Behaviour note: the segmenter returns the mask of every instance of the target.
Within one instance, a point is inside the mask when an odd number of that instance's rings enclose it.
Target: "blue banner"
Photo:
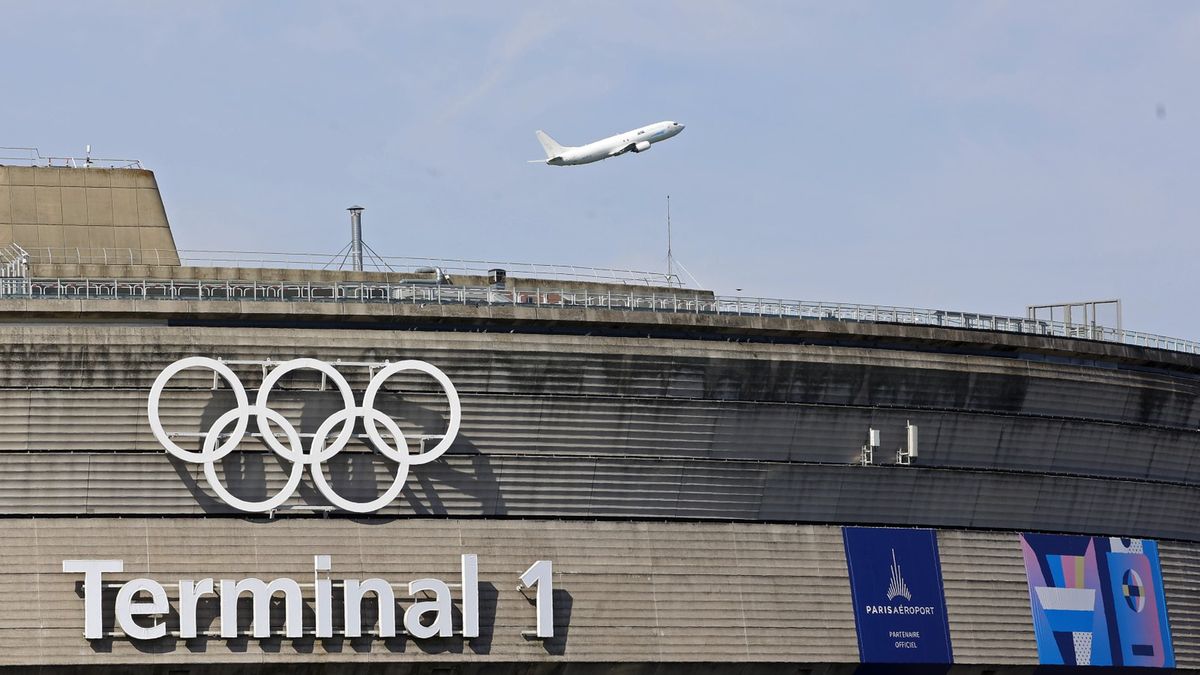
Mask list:
[[[936,535],[933,530],[845,527],[843,531],[861,662],[867,663],[953,663]]]
[[[1021,539],[1040,663],[1048,665],[1170,667],[1175,666],[1156,542],[1152,540],[1060,535],[1022,534]]]

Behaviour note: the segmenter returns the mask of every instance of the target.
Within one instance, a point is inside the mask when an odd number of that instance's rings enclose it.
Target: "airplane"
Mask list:
[[[684,125],[671,121],[663,121],[577,147],[563,146],[540,129],[534,133],[548,155],[545,159],[529,160],[529,163],[542,163],[555,166],[578,165],[591,163],[630,152],[639,153],[648,150],[652,144],[672,138],[684,130]]]

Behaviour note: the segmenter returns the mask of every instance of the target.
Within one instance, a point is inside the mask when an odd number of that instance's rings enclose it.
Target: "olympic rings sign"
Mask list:
[[[168,453],[184,461],[203,464],[205,477],[212,490],[228,505],[246,512],[266,512],[280,507],[290,499],[300,484],[306,465],[318,490],[337,508],[356,513],[373,512],[391,503],[404,487],[409,466],[428,463],[440,457],[454,442],[461,424],[461,404],[455,387],[443,371],[425,361],[409,360],[382,364],[367,386],[361,406],[357,404],[347,381],[333,365],[313,358],[301,358],[283,362],[264,377],[254,404],[250,406],[244,385],[226,363],[206,357],[188,357],[171,364],[158,375],[151,389],[148,402],[148,417],[154,436]],[[191,452],[176,444],[162,426],[159,412],[162,390],[175,375],[188,368],[206,368],[223,378],[235,396],[237,407],[221,415],[204,434],[201,452]],[[445,433],[433,448],[415,455],[410,454],[405,436],[395,421],[374,408],[375,399],[387,379],[404,371],[422,372],[434,378],[444,390],[449,402],[449,422]],[[366,435],[372,446],[399,466],[393,485],[383,494],[370,502],[356,502],[339,495],[325,479],[322,464],[343,450],[351,439],[357,418],[363,418]],[[281,492],[266,500],[248,501],[235,497],[221,484],[216,471],[216,463],[235,450],[244,438],[252,417],[256,424],[260,438],[271,450],[293,466]],[[311,369],[321,372],[340,392],[344,408],[327,417],[312,436],[310,447],[305,448],[300,435],[289,421],[267,405],[271,390],[284,375],[298,369]],[[271,428],[272,423],[282,430],[287,444],[281,443]],[[394,445],[385,441],[378,428],[381,423],[393,440]],[[342,428],[331,442],[328,438],[339,423]],[[222,443],[221,438],[232,423],[233,429]]]

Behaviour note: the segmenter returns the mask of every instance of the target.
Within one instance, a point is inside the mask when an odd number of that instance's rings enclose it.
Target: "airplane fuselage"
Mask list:
[[[681,124],[671,121],[663,121],[602,139],[582,146],[572,147],[561,147],[559,152],[546,160],[547,164],[558,166],[588,164],[630,152],[642,152],[648,149],[652,144],[666,140],[679,134],[685,127]]]

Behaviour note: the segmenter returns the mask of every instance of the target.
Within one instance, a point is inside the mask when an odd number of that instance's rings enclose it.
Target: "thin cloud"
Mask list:
[[[466,92],[450,103],[445,110],[446,121],[455,119],[484,100],[495,90],[510,79],[515,67],[530,49],[549,40],[562,25],[560,18],[551,12],[538,9],[524,13],[514,27],[501,35],[495,40],[486,68],[481,78]]]

